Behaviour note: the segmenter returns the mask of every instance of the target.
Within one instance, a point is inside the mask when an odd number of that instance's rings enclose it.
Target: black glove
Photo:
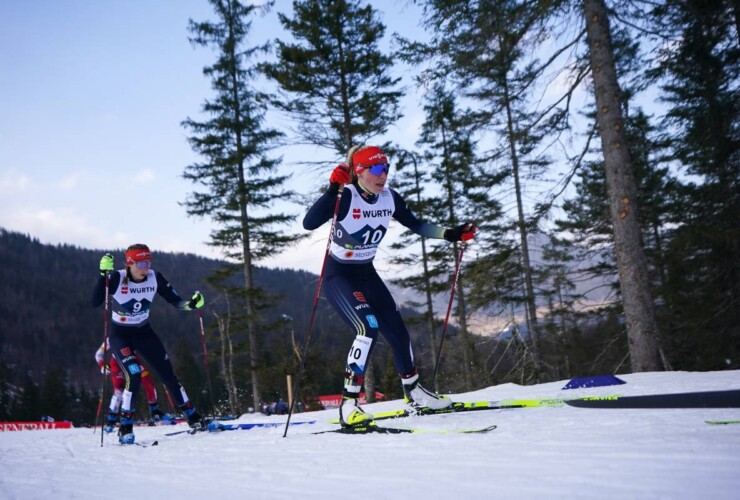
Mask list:
[[[197,290],[192,296],[188,304],[188,308],[191,310],[203,307],[205,300],[202,294]]]
[[[476,226],[473,222],[469,222],[458,226],[454,228],[445,230],[444,239],[450,242],[464,241],[465,242],[475,237],[477,230]]]

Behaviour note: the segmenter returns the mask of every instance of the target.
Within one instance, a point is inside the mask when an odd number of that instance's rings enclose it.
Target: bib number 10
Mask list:
[[[363,240],[363,245],[374,244],[378,244],[384,236],[384,230],[381,228],[373,230],[369,230],[362,234],[361,236]]]

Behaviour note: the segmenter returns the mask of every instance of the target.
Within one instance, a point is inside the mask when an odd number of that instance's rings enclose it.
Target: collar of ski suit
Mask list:
[[[378,199],[380,195],[369,192],[360,185],[359,180],[352,184],[356,187],[358,192],[362,197],[364,201],[371,204],[375,203]]]

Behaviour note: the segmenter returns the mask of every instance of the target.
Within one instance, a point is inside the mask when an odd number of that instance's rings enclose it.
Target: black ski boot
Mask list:
[[[202,431],[206,430],[209,422],[200,415],[195,409],[189,401],[182,409],[188,421],[188,425],[192,428],[192,432]]]

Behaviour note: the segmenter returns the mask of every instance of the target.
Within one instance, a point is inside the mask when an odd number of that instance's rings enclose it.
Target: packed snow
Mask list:
[[[376,435],[311,434],[338,427],[329,420],[337,417],[337,410],[293,414],[292,422],[317,421],[311,424],[291,426],[285,439],[283,426],[191,435],[185,433],[169,437],[165,433],[186,428],[185,424],[163,427],[135,427],[137,442],[157,440],[158,446],[118,446],[114,433],[106,436],[101,448],[99,429],[39,430],[0,433],[0,499],[92,499],[122,497],[140,500],[173,498],[214,500],[225,498],[274,499],[447,499],[470,498],[532,499],[555,498],[580,499],[740,499],[740,425],[709,425],[706,420],[740,420],[740,409],[585,409],[566,406],[497,410],[385,420],[382,425],[430,430],[479,428],[495,424],[497,429],[486,434],[431,433]],[[531,386],[505,384],[451,397],[458,401],[575,397],[612,394],[633,395],[740,389],[740,371],[643,373],[618,376],[627,384],[583,389],[562,390],[568,380]],[[285,422],[286,417],[255,414],[241,416],[237,422]],[[375,412],[403,407],[402,399],[365,406]]]

